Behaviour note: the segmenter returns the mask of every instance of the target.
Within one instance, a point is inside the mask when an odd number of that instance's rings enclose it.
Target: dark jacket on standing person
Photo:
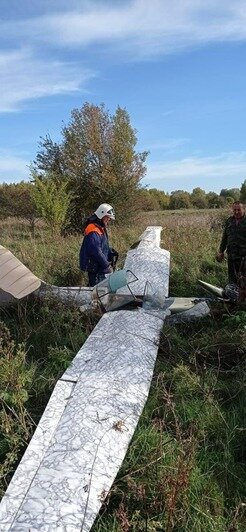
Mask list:
[[[222,252],[227,251],[228,256],[231,256],[233,259],[245,257],[246,255],[246,216],[244,215],[240,220],[236,220],[234,216],[230,216],[226,221],[225,227],[223,233],[219,250]]]
[[[99,274],[109,273],[113,255],[113,251],[109,246],[107,230],[102,220],[101,220],[94,214],[86,220],[84,227],[84,238],[80,250],[80,254],[79,258],[80,262],[80,269],[84,271]]]

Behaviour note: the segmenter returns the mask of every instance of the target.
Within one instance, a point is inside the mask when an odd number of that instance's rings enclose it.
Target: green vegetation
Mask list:
[[[43,149],[37,156],[37,160],[40,166],[31,169],[32,182],[28,183],[6,184],[0,184],[0,218],[15,217],[29,221],[33,233],[38,220],[43,219],[55,232],[59,229],[62,234],[75,233],[81,233],[81,219],[91,213],[100,202],[102,197],[114,205],[117,213],[117,224],[129,225],[137,213],[145,212],[173,210],[178,211],[195,209],[204,211],[208,209],[219,209],[222,213],[225,208],[229,209],[232,203],[239,198],[244,204],[245,200],[246,179],[242,184],[241,189],[222,189],[220,194],[213,192],[206,192],[198,187],[190,193],[178,189],[169,194],[157,189],[141,188],[141,179],[145,171],[143,161],[146,154],[141,154],[141,164],[139,169],[135,167],[136,175],[128,178],[127,184],[123,178],[119,186],[120,177],[112,179],[115,189],[106,183],[103,190],[100,184],[100,179],[95,179],[85,185],[81,177],[71,179],[65,172],[61,173],[56,158],[61,149],[48,138],[45,138],[42,145]],[[89,204],[85,199],[85,193],[90,196]],[[121,160],[124,161],[124,153]],[[134,150],[132,156],[134,160]],[[54,168],[58,168],[55,173]]]
[[[137,152],[137,133],[131,124],[130,117],[127,110],[118,106],[112,116],[103,104],[96,105],[86,102],[83,106],[72,110],[69,123],[61,128],[61,140],[58,144],[48,135],[40,139],[36,158],[30,166],[30,183],[0,184],[0,218],[14,217],[29,220],[33,235],[38,216],[48,225],[54,233],[60,231],[62,235],[81,233],[82,220],[89,216],[102,201],[113,205],[117,214],[116,223],[120,225],[130,225],[137,213],[142,212],[189,209],[194,208],[198,210],[226,208],[238,200],[246,202],[246,180],[241,184],[241,188],[222,189],[219,194],[212,192],[207,193],[199,187],[194,188],[191,193],[183,190],[174,190],[170,194],[158,189],[144,187],[141,182],[146,173],[146,162],[149,151]]]
[[[243,532],[246,528],[245,502],[246,488],[245,389],[246,312],[217,304],[212,310],[211,316],[193,324],[164,326],[150,394],[125,460],[115,482],[105,500],[100,514],[93,528],[93,532],[164,532],[169,531],[204,532]],[[31,298],[14,307],[0,310],[0,461],[0,477],[2,494],[35,428],[56,382],[92,330],[100,315],[82,316],[77,308],[66,308],[61,303],[48,300],[41,304]],[[219,210],[193,211],[169,211],[143,212],[132,227],[111,227],[111,243],[120,251],[122,264],[127,250],[149,224],[163,226],[162,246],[171,251],[170,295],[202,295],[196,283],[198,278],[223,286],[226,281],[226,264],[219,265],[214,259],[220,236],[225,213]],[[37,224],[34,237],[26,223],[10,220],[1,222],[2,244],[9,248],[36,274],[48,282],[63,285],[85,283],[78,266],[79,236],[52,235],[51,230],[41,222]]]
[[[40,143],[40,147],[33,165],[36,174],[41,180],[54,181],[62,186],[64,179],[72,195],[69,212],[67,214],[66,226],[69,231],[81,231],[81,218],[87,216],[103,201],[113,204],[117,212],[117,218],[126,221],[125,208],[127,204],[127,221],[134,215],[141,181],[146,171],[145,163],[147,152],[138,153],[135,149],[137,141],[136,133],[131,125],[129,116],[126,110],[118,106],[114,115],[110,115],[104,105],[96,105],[85,103],[82,108],[72,110],[70,123],[61,129],[61,141],[59,145],[46,136]]]
[[[172,530],[205,531],[245,530],[244,502],[246,493],[245,448],[245,375],[242,371],[243,349],[241,345],[241,334],[237,330],[231,337],[225,329],[219,330],[220,323],[210,321],[195,326],[183,325],[174,329],[164,327],[158,359],[150,395],[125,461],[92,532],[129,530],[166,531]]]
[[[38,212],[46,222],[53,232],[61,232],[66,220],[72,197],[72,193],[68,190],[69,180],[64,178],[62,182],[57,181],[55,176],[51,174],[42,179],[33,170],[33,182],[32,193]]]

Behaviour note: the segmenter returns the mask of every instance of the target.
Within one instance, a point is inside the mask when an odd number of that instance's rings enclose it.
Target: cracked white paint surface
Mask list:
[[[14,475],[0,504],[0,531],[11,530],[11,526],[21,505],[27,494],[33,480],[34,476],[40,465],[61,417],[72,391],[74,384],[70,382],[66,382],[58,381],[55,387],[51,397],[47,405],[44,413],[36,429],[33,437]]]
[[[148,280],[154,292],[158,291],[164,297],[168,295],[169,279],[169,264],[170,256],[168,251],[159,249],[151,248],[146,249],[142,248],[140,249],[132,250],[128,252],[124,267],[126,269],[130,269],[138,278],[138,280],[130,284],[132,292],[136,295],[140,295],[144,294],[146,280]],[[122,288],[117,291],[117,293],[128,293],[126,288]],[[166,268],[162,267],[166,264]]]
[[[60,409],[61,414],[53,423],[49,411],[48,418],[51,424],[46,444],[43,446],[43,431],[36,430],[34,437],[29,446],[16,473],[0,506],[0,532],[6,532],[10,530],[19,532],[40,530],[44,532],[58,531],[89,531],[100,508],[102,502],[110,488],[123,460],[148,395],[157,353],[160,334],[166,314],[163,310],[152,313],[141,309],[118,311],[104,315],[58,383],[62,386],[68,386],[71,393],[67,401],[67,396]],[[147,228],[146,243],[142,234],[141,249],[128,252],[125,267],[131,269],[139,279],[138,294],[142,294],[147,280],[151,281],[163,294],[168,295],[169,262],[169,253],[159,249],[160,228]],[[36,438],[36,446],[42,450],[35,461],[35,447],[32,442]],[[11,502],[15,507],[14,512],[10,513]],[[44,424],[47,415],[46,409],[42,419]],[[25,488],[21,491],[22,478]],[[15,488],[15,478],[19,480]]]
[[[52,285],[47,284],[42,282],[41,287],[33,293],[40,299],[50,298],[52,297],[57,298],[65,304],[88,305],[88,309],[90,307],[92,296],[92,287],[60,287]]]
[[[169,277],[170,255],[169,251],[160,248],[160,238],[162,227],[148,227],[141,236],[140,241],[137,248],[128,251],[124,266],[124,268],[132,271],[138,279],[136,282],[131,283],[131,290],[136,295],[140,295],[144,294],[146,282],[148,280],[154,292],[158,292],[163,297],[168,296],[169,284]],[[127,288],[118,289],[117,293],[124,294],[129,293]]]

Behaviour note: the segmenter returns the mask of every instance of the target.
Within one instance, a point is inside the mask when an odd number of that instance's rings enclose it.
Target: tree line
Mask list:
[[[242,203],[246,203],[246,180],[242,183],[241,188],[222,189],[219,194],[212,192],[207,193],[202,189],[198,187],[194,188],[191,193],[181,190],[177,190],[173,191],[169,194],[157,189],[145,189],[141,191],[142,195],[142,206],[143,210],[161,210],[170,209],[170,210],[194,208],[198,209],[213,208],[222,208],[233,203],[235,201],[242,201]]]
[[[40,140],[36,157],[30,167],[31,178],[29,183],[5,184],[0,185],[0,218],[12,216],[28,219],[33,229],[37,218],[42,217],[54,231],[67,232],[80,232],[83,219],[87,216],[103,201],[114,205],[119,223],[130,223],[138,211],[192,208],[220,208],[237,200],[246,201],[246,179],[240,188],[224,189],[218,194],[212,192],[206,193],[202,188],[195,188],[191,193],[181,190],[176,190],[168,194],[161,190],[144,188],[141,182],[146,173],[147,151],[141,152],[136,151],[137,138],[136,131],[132,126],[127,111],[118,106],[114,114],[110,114],[103,104],[97,105],[86,103],[81,108],[72,110],[70,122],[61,129],[61,142],[55,142],[48,135]]]

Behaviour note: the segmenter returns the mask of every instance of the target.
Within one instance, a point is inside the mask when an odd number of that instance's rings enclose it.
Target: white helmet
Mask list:
[[[108,216],[110,219],[115,220],[115,213],[113,208],[111,205],[104,203],[105,204],[101,204],[97,209],[94,214],[100,219],[101,219],[105,216]]]

